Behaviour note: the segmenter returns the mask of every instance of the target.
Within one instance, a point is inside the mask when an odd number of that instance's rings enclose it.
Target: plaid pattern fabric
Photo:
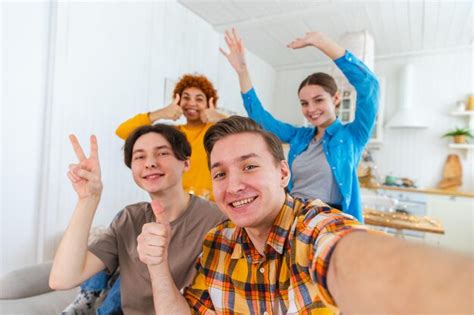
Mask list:
[[[185,289],[184,295],[194,314],[203,314],[208,310],[213,310],[220,314],[332,314],[338,311],[327,287],[327,275],[329,259],[338,239],[353,231],[367,229],[351,216],[330,207],[318,200],[305,203],[288,195],[273,225],[264,250],[265,255],[261,256],[251,242],[245,230],[236,226],[228,220],[211,230],[204,241],[202,255],[197,264],[198,272],[191,286]]]

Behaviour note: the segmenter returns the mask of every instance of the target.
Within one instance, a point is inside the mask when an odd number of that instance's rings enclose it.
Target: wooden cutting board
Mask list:
[[[454,189],[459,188],[462,184],[462,166],[460,158],[457,154],[449,154],[444,165],[443,176],[442,180],[438,183],[438,188],[445,189]]]

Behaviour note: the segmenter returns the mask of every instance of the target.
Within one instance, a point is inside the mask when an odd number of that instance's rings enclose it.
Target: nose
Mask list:
[[[228,174],[228,176],[227,187],[226,192],[232,194],[238,194],[244,190],[245,189],[245,185],[242,180],[241,176],[238,174]]]
[[[318,108],[319,107],[315,104],[311,102],[311,103],[308,104],[307,109],[308,112],[313,112],[317,110]]]
[[[157,163],[155,158],[154,157],[150,157],[146,159],[145,167],[148,169],[152,169],[157,167]]]

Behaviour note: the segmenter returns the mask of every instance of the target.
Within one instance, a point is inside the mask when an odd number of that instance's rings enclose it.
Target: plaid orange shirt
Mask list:
[[[288,195],[276,219],[268,237],[264,251],[265,255],[261,256],[251,242],[245,230],[236,226],[228,220],[217,226],[208,233],[204,242],[202,255],[197,264],[198,272],[191,286],[185,289],[184,295],[193,312],[202,315],[208,310],[213,310],[220,314],[334,314],[337,309],[327,287],[327,274],[330,257],[338,239],[353,231],[366,229],[351,216],[330,207],[318,200],[305,203]]]

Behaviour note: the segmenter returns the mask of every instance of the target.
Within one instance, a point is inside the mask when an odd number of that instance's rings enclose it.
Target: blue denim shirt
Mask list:
[[[357,173],[357,167],[364,148],[370,137],[376,119],[380,90],[377,78],[364,64],[351,53],[346,50],[345,55],[335,60],[335,63],[354,87],[357,93],[355,118],[352,123],[343,125],[338,118],[327,128],[323,138],[323,146],[326,158],[342,195],[342,211],[352,215],[363,223],[359,184]],[[242,96],[245,108],[249,116],[266,130],[275,134],[283,142],[290,144],[288,161],[291,166],[296,156],[305,151],[317,131],[315,127],[298,127],[279,121],[264,109],[253,88]],[[291,179],[289,187],[290,192],[294,183]]]

